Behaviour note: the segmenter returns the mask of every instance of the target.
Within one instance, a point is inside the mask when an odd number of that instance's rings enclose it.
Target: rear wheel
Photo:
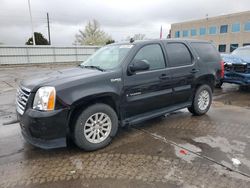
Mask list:
[[[96,104],[89,107],[82,112],[77,118],[74,130],[74,140],[77,146],[85,150],[90,151],[99,149],[108,145],[116,134],[118,129],[118,119],[115,111],[109,106],[105,104]]]
[[[198,116],[205,114],[209,109],[211,105],[212,99],[212,91],[210,86],[206,85],[200,85],[196,91],[192,104],[192,106],[188,108],[189,112],[190,112],[195,115],[200,115]]]

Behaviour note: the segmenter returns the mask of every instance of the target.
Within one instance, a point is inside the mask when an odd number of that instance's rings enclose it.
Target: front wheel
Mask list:
[[[104,147],[108,145],[116,134],[118,129],[118,119],[115,111],[109,106],[105,104],[96,104],[91,106],[86,109],[78,116],[74,129],[74,140],[77,146],[87,151],[91,151],[99,149]]]
[[[200,85],[196,91],[192,104],[192,106],[187,109],[193,114],[199,116],[205,114],[209,109],[211,105],[212,99],[212,91],[210,86],[206,85]]]

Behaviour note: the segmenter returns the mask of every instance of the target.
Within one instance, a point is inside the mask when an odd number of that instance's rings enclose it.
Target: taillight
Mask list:
[[[222,60],[221,62],[220,60],[221,70],[220,74],[221,78],[224,78],[224,61]]]

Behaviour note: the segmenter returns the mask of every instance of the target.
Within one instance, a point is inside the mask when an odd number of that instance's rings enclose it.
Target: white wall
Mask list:
[[[35,63],[33,64],[40,63],[56,63],[77,62],[84,61],[98,49],[101,47],[97,46],[66,46],[62,47],[56,46],[10,46],[0,45],[0,65],[7,64],[22,64]]]

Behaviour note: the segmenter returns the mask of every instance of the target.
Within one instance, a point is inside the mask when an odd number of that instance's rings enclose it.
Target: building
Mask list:
[[[250,11],[245,11],[247,12],[243,12],[225,15],[214,17],[190,21],[178,23],[171,24],[171,38],[192,38],[206,40],[213,42],[217,47],[219,52],[226,53],[232,52],[236,48],[241,46],[250,45]]]

